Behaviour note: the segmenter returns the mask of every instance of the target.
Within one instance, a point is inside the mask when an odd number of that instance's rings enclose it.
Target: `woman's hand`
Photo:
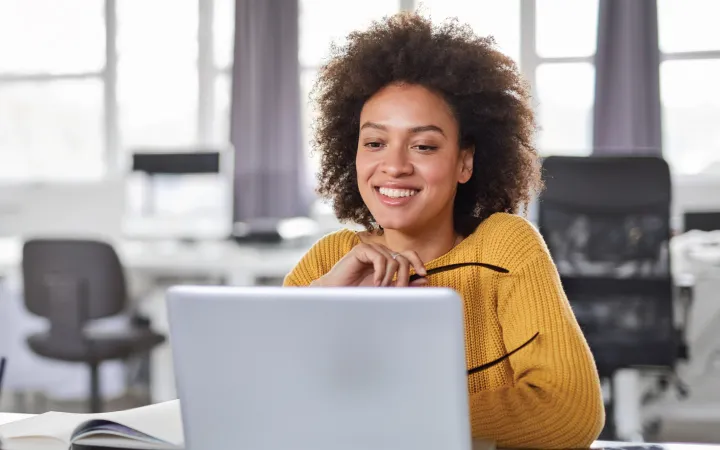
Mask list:
[[[415,272],[421,275],[425,275],[426,271],[422,262],[414,251],[409,251],[398,253],[393,252],[383,245],[370,243],[362,243],[357,245],[340,260],[335,265],[329,272],[311,284],[311,286],[337,287],[362,286],[395,286],[400,287],[425,285],[426,281],[423,277],[409,284],[410,267],[414,268]],[[393,282],[393,277],[397,274],[396,278]]]

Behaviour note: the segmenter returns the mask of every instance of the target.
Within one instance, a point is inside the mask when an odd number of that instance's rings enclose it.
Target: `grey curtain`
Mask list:
[[[643,154],[662,155],[661,109],[659,81],[659,61],[657,7],[656,0],[600,0],[599,5],[597,47],[595,60],[596,74],[593,134],[593,150],[595,154]]]
[[[234,221],[252,222],[257,219],[277,219],[307,214],[308,197],[303,178],[305,159],[302,145],[298,47],[298,0],[236,0],[234,63],[232,77],[231,130],[230,139],[235,149]]]

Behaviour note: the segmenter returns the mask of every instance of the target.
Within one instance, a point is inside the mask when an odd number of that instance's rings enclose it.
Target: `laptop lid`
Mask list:
[[[439,288],[297,288],[265,287],[181,287],[168,290],[169,321],[178,394],[181,400],[187,449],[209,448],[347,450],[361,449],[386,450],[466,450],[471,448],[462,303],[456,291]]]

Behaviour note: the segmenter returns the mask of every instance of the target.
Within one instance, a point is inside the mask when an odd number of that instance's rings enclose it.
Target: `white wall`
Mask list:
[[[223,238],[230,235],[232,224],[232,211],[228,192],[200,190],[199,195],[221,196],[220,203],[228,196],[227,207],[213,213],[154,216],[142,216],[134,213],[129,202],[133,186],[124,180],[110,180],[99,182],[71,182],[17,185],[13,184],[0,184],[0,236],[76,236],[116,240],[122,237],[164,239],[192,237],[205,238]]]
[[[84,235],[104,237],[120,236],[124,209],[124,183],[117,181],[105,181],[96,183],[80,182],[72,183],[32,184],[18,185],[10,184],[0,185],[0,236],[32,236],[48,234],[61,235]]]

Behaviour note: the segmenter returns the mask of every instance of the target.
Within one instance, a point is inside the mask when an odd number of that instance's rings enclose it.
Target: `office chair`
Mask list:
[[[56,239],[34,239],[24,243],[22,263],[25,305],[30,312],[49,320],[49,330],[29,336],[27,342],[32,351],[41,356],[62,361],[86,363],[90,370],[90,382],[89,403],[91,412],[102,411],[99,372],[99,365],[104,361],[123,359],[149,352],[166,339],[163,335],[153,332],[148,326],[142,327],[134,324],[119,332],[94,332],[86,329],[86,325],[93,320],[116,315],[124,312],[128,304],[127,288],[123,269],[114,248],[106,243],[88,240]]]
[[[617,369],[650,367],[673,371],[679,361],[688,357],[681,327],[677,325],[674,302],[679,291],[674,284],[671,270],[669,244],[670,239],[671,183],[669,167],[663,159],[654,157],[571,157],[553,156],[545,159],[543,165],[546,187],[538,205],[538,225],[559,271],[564,288],[596,361],[600,377],[611,382]],[[611,397],[604,436],[615,439]]]

